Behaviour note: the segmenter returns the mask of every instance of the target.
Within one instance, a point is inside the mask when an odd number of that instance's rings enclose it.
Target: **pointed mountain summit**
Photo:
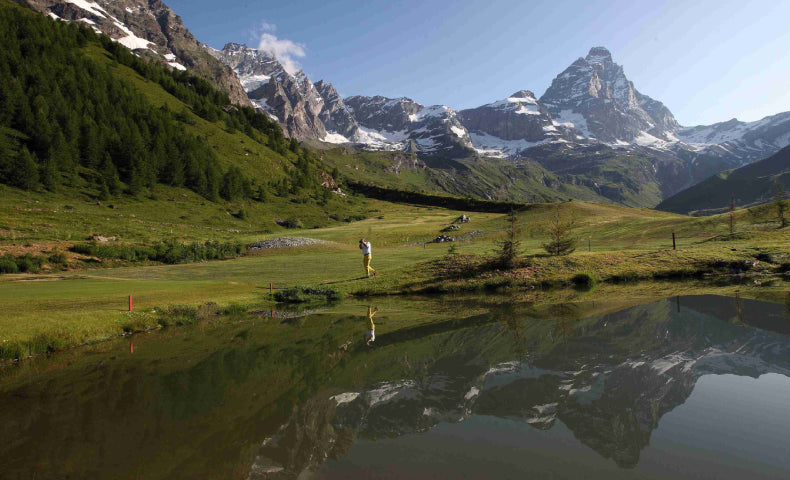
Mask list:
[[[610,51],[604,47],[593,47],[585,58],[579,58],[553,80],[551,85],[540,99],[557,121],[564,124],[571,123],[586,137],[593,137],[608,143],[635,143],[648,145],[662,141],[674,140],[672,132],[677,126],[677,122],[669,110],[660,102],[638,92],[631,81],[626,77],[623,67],[613,61]]]

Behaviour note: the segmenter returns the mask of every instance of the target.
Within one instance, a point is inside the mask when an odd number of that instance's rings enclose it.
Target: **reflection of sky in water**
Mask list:
[[[700,378],[687,401],[662,417],[635,469],[622,469],[578,441],[564,423],[557,421],[549,431],[538,430],[521,421],[488,416],[474,415],[461,423],[441,424],[425,433],[378,440],[358,440],[347,457],[326,463],[319,476],[326,479],[371,478],[577,478],[715,478],[719,479],[768,478],[785,479],[790,477],[787,436],[790,431],[790,418],[787,401],[790,397],[790,378],[776,374],[766,374],[757,379],[732,375],[707,375]]]

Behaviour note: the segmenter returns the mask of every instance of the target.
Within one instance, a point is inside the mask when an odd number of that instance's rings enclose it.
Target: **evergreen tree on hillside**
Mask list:
[[[11,171],[9,177],[9,184],[28,191],[37,187],[39,182],[38,166],[33,156],[29,151],[25,145],[13,162]]]
[[[105,156],[101,166],[101,173],[103,184],[107,189],[108,195],[117,196],[122,193],[122,186],[117,169],[111,159],[108,153]]]
[[[777,210],[777,215],[779,222],[781,228],[785,228],[788,224],[785,214],[786,208],[785,192],[780,181],[777,178],[776,183],[776,189],[777,189],[774,200],[774,203]]]

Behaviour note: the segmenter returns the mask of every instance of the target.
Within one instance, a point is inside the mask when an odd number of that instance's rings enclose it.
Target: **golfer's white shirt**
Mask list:
[[[363,255],[370,255],[371,253],[371,243],[369,242],[363,242]]]
[[[375,330],[373,329],[369,329],[366,333],[366,340],[369,341],[375,341]]]

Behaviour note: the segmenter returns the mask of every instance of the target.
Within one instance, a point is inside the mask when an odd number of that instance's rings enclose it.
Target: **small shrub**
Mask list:
[[[236,218],[242,220],[246,220],[248,219],[248,215],[245,209],[241,208],[239,211],[232,215]]]
[[[597,282],[596,278],[591,273],[583,272],[575,275],[571,280],[575,287],[588,290],[594,288]]]
[[[277,222],[279,225],[289,229],[298,229],[305,228],[301,220],[294,218],[290,218],[285,220],[281,220]]]
[[[12,258],[8,257],[0,257],[0,273],[11,274],[18,273],[19,269],[17,263]]]
[[[41,265],[41,260],[27,253],[25,256],[17,258],[16,262],[20,272],[29,273],[39,273]]]
[[[769,253],[765,252],[759,252],[755,257],[755,259],[762,262],[771,263],[775,263],[773,256]]]
[[[295,286],[275,292],[273,296],[274,300],[279,303],[303,303],[322,300],[329,301],[335,301],[341,298],[340,293],[335,289],[328,287]]]
[[[242,315],[247,313],[249,306],[245,304],[238,304],[234,303],[226,306],[220,309],[219,313],[223,315],[230,315],[228,316],[237,315]]]
[[[625,272],[627,273],[617,274],[610,276],[608,280],[613,283],[617,284],[618,283],[625,283],[634,282],[639,280],[639,275],[634,272]]]
[[[65,254],[61,252],[56,252],[52,254],[47,259],[49,263],[57,265],[64,265],[68,263],[68,262],[67,258]]]
[[[164,327],[172,324],[179,325],[185,325],[194,323],[198,321],[199,317],[197,308],[191,306],[181,305],[169,306],[161,312],[157,322],[159,325]]]
[[[495,291],[500,289],[512,287],[513,285],[513,280],[509,278],[499,278],[487,280],[483,283],[482,288],[487,291]]]

